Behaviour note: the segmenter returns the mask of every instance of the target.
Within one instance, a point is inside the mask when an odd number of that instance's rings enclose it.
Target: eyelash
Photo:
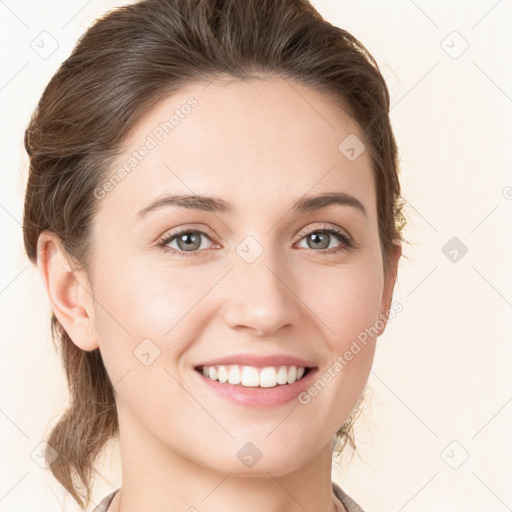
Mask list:
[[[320,228],[315,228],[304,234],[299,241],[311,234],[319,232],[326,233],[334,236],[341,244],[339,247],[329,250],[318,250],[310,249],[319,256],[338,253],[344,251],[354,248],[356,245],[354,240],[343,231],[341,229],[328,226],[323,226]],[[214,235],[197,229],[183,229],[181,230],[164,235],[159,241],[157,245],[166,253],[171,253],[181,257],[194,257],[204,250],[186,251],[177,250],[166,246],[176,238],[183,234],[192,233],[203,235],[211,239]]]

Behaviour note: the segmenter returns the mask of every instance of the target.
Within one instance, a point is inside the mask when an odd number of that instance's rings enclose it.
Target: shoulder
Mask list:
[[[365,512],[350,496],[343,491],[339,485],[334,482],[332,482],[333,491],[336,496],[343,504],[347,510],[347,512]]]
[[[116,489],[106,496],[101,501],[96,508],[94,508],[92,512],[106,512],[113,499],[115,495],[119,490],[120,489]]]

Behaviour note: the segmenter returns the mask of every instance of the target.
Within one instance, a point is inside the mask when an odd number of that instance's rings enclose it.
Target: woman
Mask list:
[[[397,150],[388,115],[390,95],[374,60],[351,34],[326,22],[306,0],[147,0],[109,12],[89,29],[49,83],[24,135],[31,166],[25,198],[24,241],[28,256],[37,267],[52,305],[52,332],[61,352],[71,394],[70,405],[50,434],[46,456],[52,473],[83,509],[91,502],[91,481],[95,460],[109,439],[119,438],[123,484],[100,502],[96,512],[171,510],[357,511],[362,510],[331,478],[332,458],[353,442],[352,424],[361,407],[377,341],[389,318],[404,225],[397,169]]]

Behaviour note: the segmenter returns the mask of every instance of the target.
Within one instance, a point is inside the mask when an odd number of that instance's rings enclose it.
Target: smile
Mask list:
[[[303,367],[291,365],[264,367],[257,367],[229,364],[231,365],[202,365],[194,368],[194,373],[210,392],[238,406],[267,409],[283,405],[297,399],[298,395],[310,386],[319,367]]]
[[[292,384],[305,376],[311,368],[293,365],[289,366],[271,366],[260,368],[251,366],[233,365],[213,365],[197,367],[196,370],[203,373],[204,376],[214,381],[247,387],[259,387],[270,388],[278,386]]]

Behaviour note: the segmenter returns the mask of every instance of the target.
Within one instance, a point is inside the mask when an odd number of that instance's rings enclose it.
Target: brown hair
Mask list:
[[[295,80],[326,94],[361,127],[372,161],[376,183],[379,232],[385,271],[390,271],[389,255],[405,224],[399,186],[397,149],[389,118],[389,92],[376,62],[363,45],[348,32],[325,21],[307,0],[146,0],[110,11],[88,29],[47,85],[25,131],[25,145],[30,161],[24,208],[23,228],[25,249],[32,263],[36,264],[38,235],[44,230],[54,231],[73,260],[86,272],[91,262],[91,228],[98,202],[93,192],[105,179],[110,163],[137,122],[162,99],[187,85],[221,76],[244,79],[260,76],[278,76]],[[60,350],[70,392],[70,405],[51,431],[47,441],[60,455],[50,466],[52,473],[83,509],[91,499],[91,478],[97,457],[106,443],[119,432],[113,389],[98,349],[84,352],[75,345],[52,312],[51,327],[54,342]],[[354,449],[353,422],[359,411],[358,406],[336,435],[336,449],[339,455],[348,442]]]

